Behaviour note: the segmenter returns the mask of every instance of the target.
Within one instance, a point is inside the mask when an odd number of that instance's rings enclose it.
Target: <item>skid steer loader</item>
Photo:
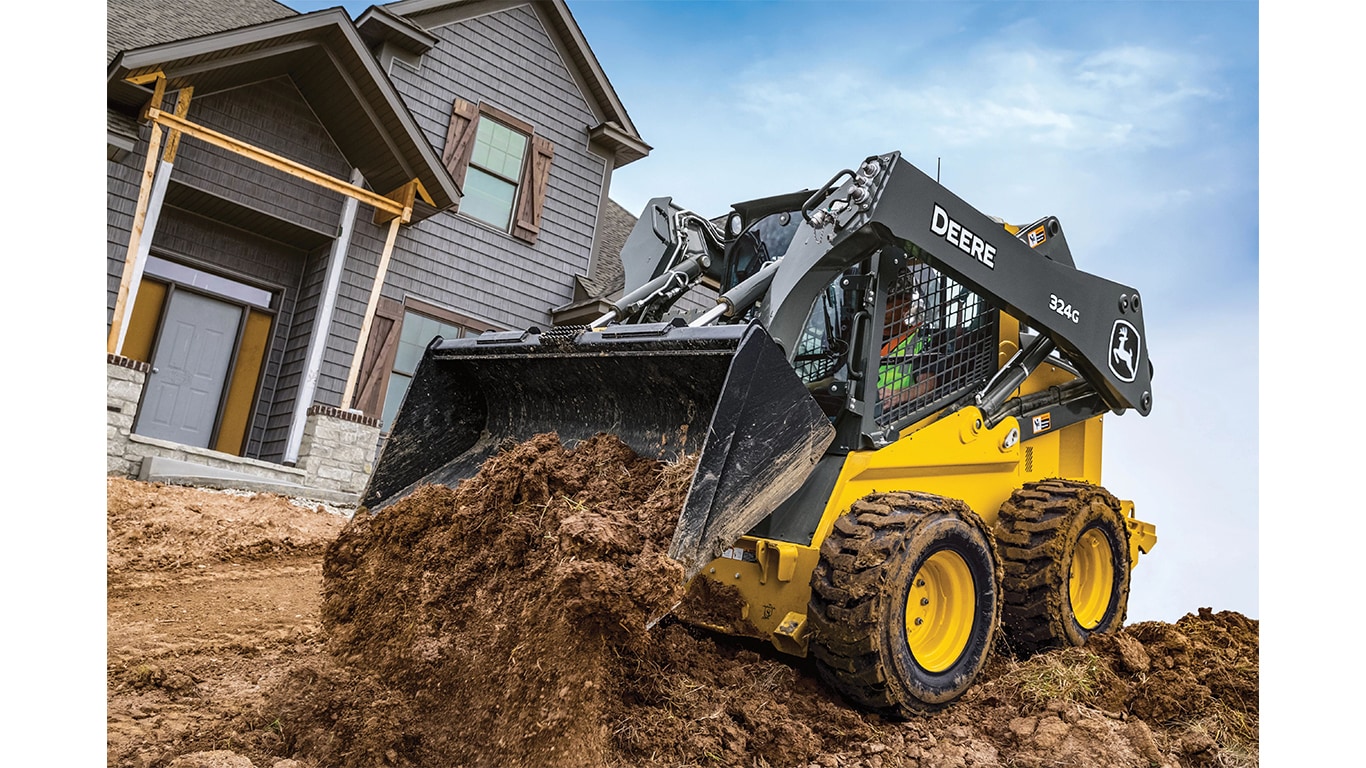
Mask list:
[[[1155,529],[1100,486],[1103,415],[1151,411],[1151,368],[1139,292],[1076,269],[1059,221],[1049,216],[1021,228],[984,215],[892,152],[841,171],[821,188],[741,203],[715,223],[659,197],[650,201],[622,250],[626,291],[609,312],[587,326],[499,332],[429,344],[361,502],[374,513],[425,483],[455,484],[473,474],[501,443],[555,430],[566,442],[610,431],[642,454],[670,460],[696,452],[698,461],[670,550],[696,588],[705,579],[738,591],[744,608],[722,629],[762,638],[789,655],[812,656],[824,679],[853,703],[896,717],[941,708],[973,685],[1000,631],[1016,653],[1068,645],[1119,627],[1125,616],[1132,567],[1156,542]],[[691,314],[672,309],[680,297],[699,285],[717,290],[715,307]]]

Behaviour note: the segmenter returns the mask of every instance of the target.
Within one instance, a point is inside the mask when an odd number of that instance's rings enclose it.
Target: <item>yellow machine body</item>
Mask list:
[[[699,621],[708,628],[767,640],[784,653],[806,656],[806,611],[811,594],[810,577],[818,562],[820,547],[837,519],[856,501],[872,493],[911,490],[962,500],[990,526],[995,525],[1001,504],[1027,482],[1058,478],[1101,484],[1102,415],[1021,442],[1019,424],[1012,416],[989,429],[977,408],[968,407],[946,415],[936,415],[904,429],[896,442],[877,450],[849,452],[809,546],[747,535],[702,569],[698,576],[739,591],[744,600],[741,616],[725,627]],[[1157,543],[1153,525],[1135,519],[1132,501],[1122,502],[1131,539],[1129,562],[1133,563]],[[1074,374],[1045,363],[1028,378],[1015,394],[1031,394],[1071,380]],[[1000,355],[1002,365],[1018,350],[1019,322],[1002,313]]]

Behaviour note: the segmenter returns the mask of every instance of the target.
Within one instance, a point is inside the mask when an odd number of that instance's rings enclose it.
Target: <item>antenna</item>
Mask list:
[[[942,162],[942,157],[937,157],[936,168],[936,183],[940,183],[940,173]]]

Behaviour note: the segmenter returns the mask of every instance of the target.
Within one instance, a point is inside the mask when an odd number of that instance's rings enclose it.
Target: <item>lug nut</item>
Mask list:
[[[921,606],[926,606],[928,605],[930,601],[926,598],[922,598],[920,602]]]
[[[919,626],[923,624],[923,618],[916,618],[914,622],[916,626]]]
[[[922,579],[918,579],[916,582],[916,586],[921,587],[925,586],[925,581]]]

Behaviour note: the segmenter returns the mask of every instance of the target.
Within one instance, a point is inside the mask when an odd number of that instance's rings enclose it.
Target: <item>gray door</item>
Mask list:
[[[186,291],[173,291],[169,300],[146,385],[146,393],[138,417],[137,434],[205,448],[210,445],[236,343],[242,311],[238,306]]]

